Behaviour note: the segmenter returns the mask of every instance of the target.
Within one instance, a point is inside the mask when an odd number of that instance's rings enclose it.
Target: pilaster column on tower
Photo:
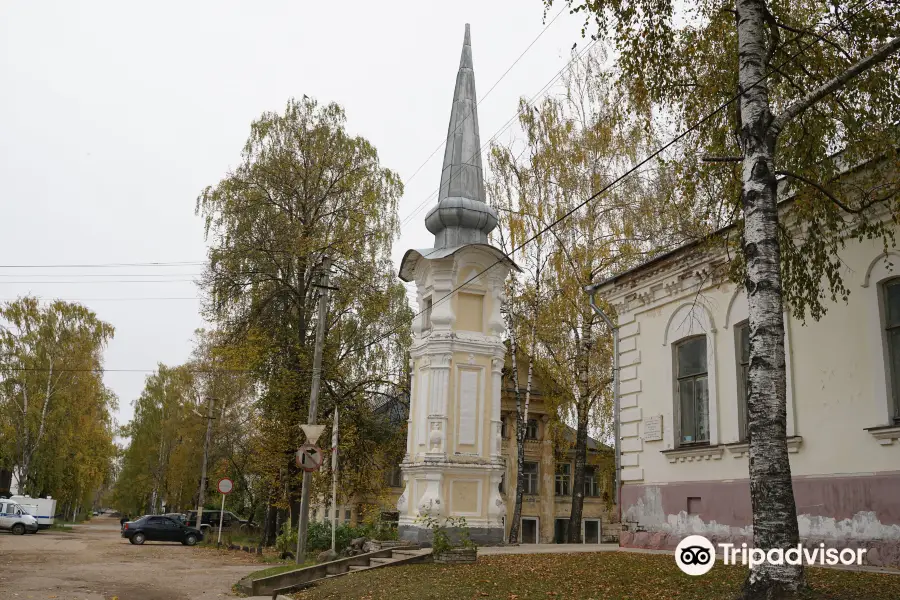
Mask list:
[[[504,280],[508,271],[507,269],[499,270],[493,269],[489,274],[489,282],[491,293],[492,304],[492,309],[488,318],[488,327],[487,332],[489,336],[494,336],[498,338],[502,338],[506,325],[503,317],[502,310],[506,302]]]
[[[489,528],[498,528],[503,532],[501,536],[505,536],[505,519],[507,512],[506,504],[499,491],[500,483],[503,475],[503,471],[493,470],[490,475],[490,494],[488,502],[488,512]]]
[[[445,261],[434,261],[432,271],[432,289],[431,326],[432,332],[444,332],[449,333],[454,327],[456,319],[452,307],[453,299],[451,295],[454,289],[454,277],[453,258]]]
[[[491,454],[492,462],[503,464],[502,453],[502,431],[501,408],[502,380],[503,356],[497,353],[491,361],[492,369],[492,384],[491,391],[492,400],[491,443]]]
[[[410,357],[409,364],[410,373],[409,398],[409,408],[407,421],[407,433],[413,430],[412,412],[413,400],[413,395],[416,389],[415,386],[417,380],[415,366],[415,360]],[[414,440],[413,436],[408,434],[406,450],[401,466],[402,472],[402,465],[409,462],[411,457],[415,455]]]
[[[428,419],[428,437],[425,457],[427,461],[446,461],[448,452],[447,444],[448,432],[448,420],[447,416],[448,394],[452,356],[447,354],[432,356],[431,369],[431,390],[429,396]]]
[[[425,491],[416,506],[417,517],[428,515],[437,518],[445,516],[446,510],[441,501],[441,489],[443,481],[443,474],[439,469],[422,474],[417,477],[419,485],[425,485]]]

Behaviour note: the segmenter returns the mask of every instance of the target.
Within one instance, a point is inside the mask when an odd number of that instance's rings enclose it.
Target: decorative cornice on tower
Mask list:
[[[427,214],[425,221],[427,229],[435,235],[435,249],[470,244],[488,244],[488,234],[496,227],[498,220],[496,211],[487,205],[484,185],[470,31],[470,25],[466,24],[463,46],[454,94],[447,137],[437,206]]]

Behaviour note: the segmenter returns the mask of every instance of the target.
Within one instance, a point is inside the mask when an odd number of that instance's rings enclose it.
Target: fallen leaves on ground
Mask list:
[[[492,556],[479,558],[477,564],[447,566],[428,564],[391,567],[347,575],[324,582],[295,596],[298,600],[465,600],[473,599],[514,600],[734,600],[747,573],[745,568],[717,564],[707,575],[696,577],[687,576],[678,569],[671,556],[617,552],[598,553]],[[884,574],[813,568],[807,570],[807,578],[820,600],[900,600],[900,574]]]

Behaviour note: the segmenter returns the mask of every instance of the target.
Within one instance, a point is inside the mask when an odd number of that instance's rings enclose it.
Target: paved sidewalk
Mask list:
[[[478,547],[478,554],[487,556],[496,555],[541,554],[578,553],[592,552],[619,551],[620,549],[617,544],[608,543],[606,544],[523,544],[515,546],[504,546]]]

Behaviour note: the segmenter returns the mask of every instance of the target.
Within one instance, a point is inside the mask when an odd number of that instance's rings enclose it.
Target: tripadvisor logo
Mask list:
[[[693,535],[682,539],[676,548],[675,553],[675,557],[676,563],[681,570],[688,575],[697,576],[705,574],[713,567],[715,560],[715,548],[711,542],[705,537],[697,535]]]
[[[766,563],[776,565],[821,565],[834,566],[839,564],[847,566],[863,564],[863,559],[866,549],[837,548],[826,548],[824,543],[820,543],[818,547],[806,548],[801,544],[786,550],[778,548],[767,551],[756,548],[751,548],[745,543],[738,547],[731,543],[719,543],[718,547],[723,557],[723,564],[728,565],[742,564],[751,568]],[[693,535],[682,539],[675,551],[676,564],[684,573],[694,576],[703,575],[711,570],[715,562],[716,548],[706,537]]]

